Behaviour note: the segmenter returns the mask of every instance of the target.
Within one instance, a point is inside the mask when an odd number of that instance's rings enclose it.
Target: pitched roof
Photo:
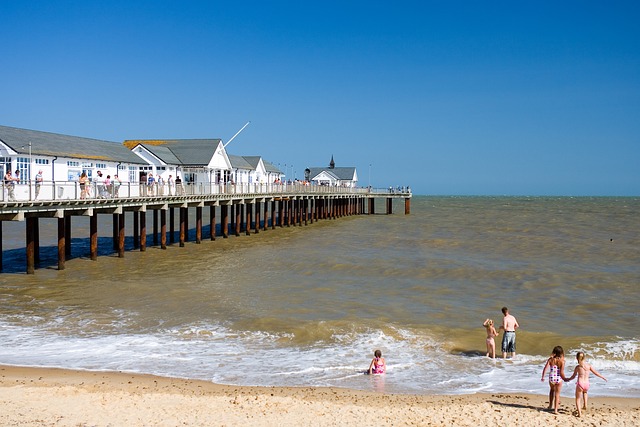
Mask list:
[[[252,164],[248,162],[244,156],[230,155],[228,154],[229,159],[231,163],[232,168],[248,170],[254,170],[257,168],[252,165]]]
[[[171,164],[178,164],[184,166],[206,166],[215,154],[215,151],[221,141],[220,139],[175,139],[173,140],[125,140],[123,144],[127,148],[132,149],[139,144],[143,146],[153,154],[165,162]]]
[[[28,155],[29,151],[28,143],[31,143],[31,155],[54,156],[72,158],[130,163],[135,164],[144,164],[144,161],[121,144],[114,142],[74,136],[2,126],[0,126],[0,140],[19,154]]]
[[[312,167],[308,169],[311,171],[309,175],[310,179],[312,179],[324,171],[325,172],[332,174],[340,180],[353,180],[355,175],[356,167],[338,167],[330,168]]]
[[[266,172],[273,173],[277,173],[282,174],[282,171],[281,171],[274,165],[270,162],[263,160],[263,163],[265,167]]]

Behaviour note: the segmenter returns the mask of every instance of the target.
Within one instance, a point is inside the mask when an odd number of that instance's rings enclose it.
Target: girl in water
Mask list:
[[[483,324],[484,328],[485,326],[487,336],[486,339],[486,345],[487,351],[486,356],[488,357],[495,358],[495,342],[494,338],[499,335],[498,334],[494,326],[493,320],[487,318]]]
[[[541,381],[544,381],[547,368],[549,368],[549,377],[548,379],[550,388],[549,397],[549,410],[554,409],[554,414],[558,414],[558,410],[560,398],[560,393],[562,386],[562,381],[568,381],[564,374],[564,367],[565,363],[564,354],[564,349],[560,346],[555,346],[551,356],[547,361],[543,369],[542,374]]]
[[[386,371],[386,367],[385,360],[382,356],[381,350],[375,350],[374,357],[371,362],[368,370],[368,374],[384,374]]]
[[[580,351],[576,355],[578,366],[575,367],[574,372],[568,380],[572,380],[576,375],[578,378],[575,391],[575,400],[577,413],[577,417],[581,417],[581,409],[587,410],[588,391],[590,386],[589,377],[591,372],[598,377],[599,377],[606,381],[608,380],[595,370],[590,364],[585,361],[585,353]]]

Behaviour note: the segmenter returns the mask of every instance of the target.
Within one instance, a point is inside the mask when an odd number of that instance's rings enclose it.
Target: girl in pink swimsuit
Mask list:
[[[487,336],[486,339],[486,343],[487,351],[486,356],[488,357],[495,358],[495,342],[494,338],[499,335],[498,334],[494,326],[493,320],[487,318],[483,324],[484,328],[485,326]]]
[[[577,376],[578,378],[575,391],[575,397],[577,416],[581,417],[581,408],[587,410],[587,405],[588,395],[587,393],[590,386],[589,380],[589,376],[591,372],[595,375],[607,381],[607,379],[596,371],[593,367],[584,360],[585,356],[584,352],[577,352],[576,357],[578,364],[574,370],[573,375],[567,380],[571,380]]]
[[[568,381],[567,380],[564,374],[564,349],[560,346],[555,346],[551,356],[547,361],[543,369],[541,381],[544,381],[547,368],[549,368],[549,384],[550,388],[549,397],[549,405],[548,409],[554,409],[554,414],[558,414],[558,410],[560,398],[560,393],[562,386],[562,380]]]
[[[384,374],[386,371],[386,365],[385,360],[382,356],[381,350],[375,350],[374,357],[371,362],[368,370],[368,374]]]

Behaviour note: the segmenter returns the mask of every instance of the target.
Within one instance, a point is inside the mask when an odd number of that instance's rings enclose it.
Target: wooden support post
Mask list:
[[[230,232],[233,232],[235,229],[235,210],[236,208],[234,204],[233,206],[233,202],[231,202],[230,209],[229,221],[230,223]]]
[[[245,235],[250,236],[251,234],[251,230],[253,211],[253,203],[245,204],[246,214]]]
[[[304,201],[303,199],[299,198],[298,198],[296,202],[297,202],[297,206],[296,213],[297,211],[296,218],[299,226],[302,226],[303,219]]]
[[[304,225],[307,226],[308,224],[308,200],[309,199],[305,198],[302,200],[303,210],[303,217]]]
[[[254,206],[256,210],[256,221],[253,228],[253,232],[257,235],[260,231],[260,212],[262,209],[262,207],[259,202],[256,201],[255,206]]]
[[[293,226],[296,226],[297,224],[298,204],[298,200],[295,198],[293,198],[290,203],[291,209],[291,213],[289,217],[291,222]]]
[[[118,223],[119,227],[118,238],[118,257],[123,259],[125,251],[125,215],[124,211],[119,214]]]
[[[71,216],[67,216],[63,219],[65,219],[65,257],[66,259],[70,259],[72,254],[71,249]]]
[[[241,205],[237,205],[236,207],[235,226],[235,235],[236,237],[240,236],[241,225],[242,221],[242,212]]]
[[[33,223],[34,229],[34,260],[37,266],[40,262],[40,243],[39,222],[39,218],[35,216],[34,225]]]
[[[184,247],[186,238],[185,239],[186,231],[186,220],[185,218],[187,214],[187,208],[181,207],[180,208],[180,215],[179,222],[180,220],[179,231],[179,245],[180,247]]]
[[[153,216],[152,214],[153,220],[153,244],[154,246],[158,246],[159,242],[158,237],[159,232],[158,209],[153,209]]]
[[[139,229],[139,216],[138,212],[134,211],[133,214],[133,247],[134,249],[138,249],[140,244]]]
[[[196,244],[200,244],[202,239],[202,207],[197,205],[196,210]]]
[[[119,219],[119,214],[114,213],[112,216],[113,217],[112,222],[112,231],[113,249],[114,251],[118,251],[119,231],[119,227],[118,223]]]
[[[286,207],[287,212],[286,215],[286,223],[287,227],[290,227],[292,222],[293,199],[288,199],[286,202],[287,206]]]
[[[269,202],[265,200],[264,204],[263,227],[263,231],[267,231],[268,227],[268,216]]]
[[[184,209],[184,242],[190,241],[189,240],[189,210],[188,206],[182,209]]]
[[[57,246],[58,252],[58,270],[65,270],[65,241],[66,233],[65,231],[66,217],[58,218],[58,248]]]
[[[228,238],[229,234],[229,206],[227,205],[221,205],[221,230],[223,238]]]
[[[405,198],[405,215],[409,215],[410,213],[410,204],[411,198]]]
[[[146,249],[147,244],[146,243],[147,236],[146,225],[146,210],[145,212],[141,212],[139,213],[140,217],[140,251],[144,252]]]
[[[167,231],[167,209],[161,209],[160,214],[160,220],[161,224],[160,228],[161,232],[160,239],[161,245],[161,249],[166,250],[167,248],[167,235],[166,237]]]
[[[27,217],[25,227],[26,225],[26,274],[35,274],[35,235],[34,225],[36,218],[34,217]]]
[[[272,200],[271,205],[271,228],[274,229],[276,228],[276,215],[278,202],[276,200]]]
[[[280,199],[278,203],[279,205],[278,214],[278,218],[279,226],[282,227],[284,226],[284,200]]]
[[[90,260],[97,260],[98,244],[98,214],[94,211],[90,218]]]
[[[3,227],[3,223],[4,222],[0,221],[0,271],[2,271],[3,267],[3,249],[2,244],[3,240],[2,231]]]
[[[393,213],[393,199],[391,198],[387,198],[387,207],[386,212],[388,215]]]
[[[169,243],[171,244],[175,243],[175,217],[174,208],[169,208]]]
[[[211,205],[210,208],[210,239],[211,241],[215,241],[216,235],[216,209],[215,205]]]

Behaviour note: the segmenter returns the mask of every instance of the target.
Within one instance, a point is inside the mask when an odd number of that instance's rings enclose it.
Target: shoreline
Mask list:
[[[391,394],[336,388],[308,387],[269,387],[221,385],[206,381],[161,377],[151,375],[102,371],[86,371],[0,365],[0,424],[12,426],[76,426],[80,425],[111,426],[166,426],[187,425],[226,426],[245,425],[260,426],[283,425],[408,425],[517,425],[524,426],[549,425],[577,426],[585,424],[626,426],[640,425],[640,398],[595,397],[590,399],[590,407],[581,418],[574,417],[574,398],[562,398],[559,416],[546,411],[548,397],[544,395],[503,393],[456,395],[425,395]]]

